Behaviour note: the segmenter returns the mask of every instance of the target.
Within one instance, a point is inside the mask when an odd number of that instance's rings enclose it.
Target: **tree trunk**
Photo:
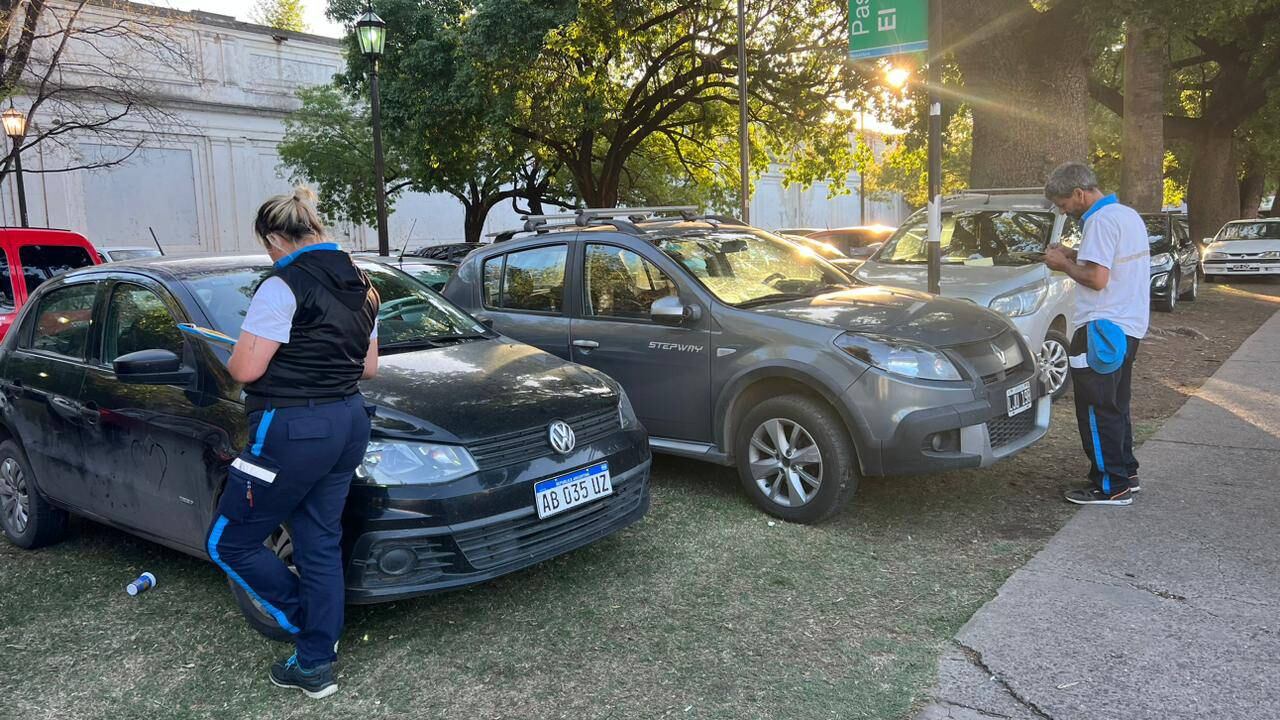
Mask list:
[[[955,47],[954,55],[964,77],[964,96],[973,108],[973,139],[970,184],[974,187],[1042,187],[1050,169],[1065,161],[1088,161],[1088,47],[1089,35],[1074,3],[1060,3],[1046,13],[1035,10],[1027,0],[952,0],[943,5],[944,47]]]
[[[465,241],[471,243],[481,242],[485,223],[491,204],[482,201],[480,202],[464,202],[465,211],[464,224]]]
[[[1223,224],[1238,217],[1240,209],[1240,187],[1233,150],[1234,139],[1232,129],[1214,125],[1201,127],[1193,140],[1193,154],[1187,199],[1192,238],[1199,242],[1216,234]]]
[[[1123,66],[1124,100],[1120,199],[1140,212],[1158,212],[1163,206],[1163,167],[1164,145],[1163,128],[1165,71],[1164,50],[1160,42],[1161,35],[1149,28],[1131,22],[1127,32]]]
[[[1253,219],[1259,217],[1259,210],[1264,193],[1267,174],[1267,167],[1265,163],[1256,153],[1250,153],[1244,164],[1244,173],[1240,183],[1240,193],[1241,201],[1240,212],[1242,218]]]

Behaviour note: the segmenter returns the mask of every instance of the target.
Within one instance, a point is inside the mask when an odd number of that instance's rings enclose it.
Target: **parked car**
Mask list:
[[[501,332],[554,354],[607,372],[625,387],[655,450],[737,467],[745,492],[764,511],[794,522],[816,522],[830,516],[851,497],[859,476],[917,473],[988,465],[1026,448],[1046,433],[1050,412],[1032,350],[1003,316],[967,302],[885,287],[851,287],[846,277],[825,261],[766,231],[707,219],[656,217],[633,223],[612,217],[628,210],[587,210],[562,225],[547,224],[467,256],[444,294]]]
[[[776,235],[785,235],[806,237],[815,233],[824,231],[824,228],[802,227],[795,228],[781,228],[771,231]]]
[[[163,255],[159,248],[152,246],[129,246],[131,247],[98,248],[98,256],[102,263],[115,262],[153,257],[159,257]]]
[[[855,260],[864,260],[872,255],[893,233],[895,228],[882,225],[869,225],[840,228],[816,232],[808,237],[813,240],[829,244],[841,250],[846,256]]]
[[[361,383],[363,395],[377,408],[368,453],[354,480],[343,517],[343,550],[348,603],[381,602],[468,585],[514,571],[596,541],[640,519],[649,505],[647,436],[618,384],[598,371],[570,363],[492,332],[398,270],[376,263],[360,262],[381,295],[379,375]],[[268,259],[239,257],[122,262],[68,273],[41,286],[0,348],[0,521],[9,540],[27,549],[55,542],[64,534],[68,512],[81,515],[205,559],[205,538],[227,478],[227,467],[248,440],[242,392],[224,368],[230,351],[186,338],[174,323],[190,321],[236,336],[253,289],[271,268]],[[281,629],[232,583],[241,610],[259,631],[275,637]],[[269,543],[286,561],[293,550],[283,525]]]
[[[1200,252],[1183,223],[1170,213],[1151,213],[1142,215],[1147,227],[1150,245],[1151,289],[1152,309],[1164,312],[1173,312],[1179,300],[1193,301],[1197,299],[1200,269]]]
[[[1060,243],[1072,246],[1079,243],[1079,223],[1054,212],[1052,206],[1039,194],[974,193],[947,196],[943,203],[940,291],[943,296],[962,298],[1007,316],[1038,355],[1049,392],[1055,398],[1063,396],[1070,385],[1068,354],[1075,283],[1064,274],[1049,271],[1042,261],[1048,245]],[[853,276],[861,282],[922,290],[927,288],[927,217],[923,210],[913,214]]]
[[[461,262],[470,252],[478,248],[486,246],[486,243],[454,243],[429,246],[409,251],[405,255],[420,258],[443,260],[456,264]]]
[[[1280,218],[1231,221],[1224,225],[1214,238],[1206,238],[1206,247],[1204,252],[1203,271],[1206,282],[1215,282],[1225,276],[1239,276],[1280,275]]]
[[[375,252],[357,252],[352,256],[365,260],[379,262],[395,267],[409,274],[433,290],[438,292],[442,290],[452,276],[457,267],[456,263],[443,260],[438,260],[408,256],[380,256]]]
[[[828,243],[815,240],[809,237],[792,235],[778,235],[781,237],[811,251],[849,275],[861,265],[861,261],[851,259],[835,246]]]
[[[81,235],[69,231],[35,228],[0,228],[0,338],[7,333],[18,313],[29,297],[41,284],[62,272],[99,263],[99,256],[91,243]]]

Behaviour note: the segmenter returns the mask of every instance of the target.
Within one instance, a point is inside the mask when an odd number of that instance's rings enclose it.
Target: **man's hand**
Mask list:
[[[1044,258],[1044,262],[1051,270],[1067,272],[1068,266],[1075,265],[1076,259],[1076,252],[1061,246],[1052,246],[1047,249]]]

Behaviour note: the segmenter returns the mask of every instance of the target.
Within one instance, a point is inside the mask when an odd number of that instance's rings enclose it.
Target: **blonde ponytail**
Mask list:
[[[279,241],[284,240],[296,246],[322,241],[327,238],[327,231],[315,207],[317,196],[314,191],[305,186],[299,185],[291,193],[273,196],[260,206],[254,224],[254,231],[266,247],[287,250]]]

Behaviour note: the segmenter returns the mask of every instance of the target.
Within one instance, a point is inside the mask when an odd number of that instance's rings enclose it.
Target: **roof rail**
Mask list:
[[[959,191],[958,195],[968,193],[977,194],[996,195],[1019,194],[1025,194],[1032,193],[1041,194],[1045,191],[1043,187],[1013,187],[1009,188],[970,188]]]
[[[663,213],[673,213],[683,216],[697,213],[698,209],[696,206],[651,206],[653,207],[617,208],[589,208],[580,210],[576,213],[579,225],[587,225],[589,221],[598,218],[614,218],[618,217],[635,218],[643,218]]]
[[[559,228],[612,226],[625,233],[638,236],[646,235],[645,231],[638,227],[636,223],[662,215],[676,215],[686,221],[703,221],[715,224],[745,225],[735,217],[710,214],[700,214],[696,206],[652,206],[645,207],[585,208],[569,213],[530,215],[521,215],[522,228],[501,231],[489,234],[497,242],[506,241],[521,233],[542,233]]]

